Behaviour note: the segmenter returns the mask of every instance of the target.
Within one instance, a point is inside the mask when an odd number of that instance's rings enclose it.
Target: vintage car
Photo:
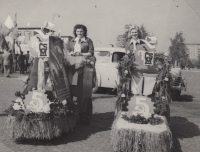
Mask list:
[[[106,48],[95,48],[94,55],[96,58],[96,66],[95,64],[96,70],[96,83],[94,88],[93,89],[93,93],[97,91],[99,87],[110,88],[116,88],[116,83],[119,84],[119,81],[118,72],[116,68],[118,64],[118,62],[125,54],[125,49],[123,48],[119,48],[110,47]]]
[[[123,48],[119,48],[109,47],[107,48],[95,48],[94,56],[96,57],[96,81],[95,86],[93,89],[93,93],[95,93],[100,87],[105,88],[116,88],[116,84],[119,84],[119,81],[118,72],[116,68],[118,64],[118,62],[125,54],[125,49]],[[186,90],[186,83],[184,77],[182,77],[180,68],[171,68],[171,74],[172,78],[170,80],[170,89],[173,96],[176,97],[180,96],[182,90]]]
[[[184,77],[182,77],[181,70],[180,68],[171,68],[171,74],[172,78],[170,84],[170,89],[173,97],[177,97],[176,98],[180,96],[182,90],[185,90],[186,92],[186,88],[187,84]]]

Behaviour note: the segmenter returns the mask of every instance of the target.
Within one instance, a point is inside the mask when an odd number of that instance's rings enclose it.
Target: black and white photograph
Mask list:
[[[0,0],[0,139],[0,152],[196,152],[200,151],[200,59],[200,0],[194,0]]]

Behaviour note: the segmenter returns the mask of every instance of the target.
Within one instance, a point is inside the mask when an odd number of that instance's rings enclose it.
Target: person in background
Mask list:
[[[4,76],[6,77],[10,77],[9,72],[10,74],[10,62],[11,58],[10,60],[11,56],[11,53],[8,51],[4,51],[4,54],[2,55],[3,59],[4,69]]]
[[[16,58],[16,64],[17,66],[16,71],[20,71],[19,59],[20,55],[17,51]]]
[[[3,66],[3,62],[2,53],[4,52],[0,52],[0,72],[2,72]]]
[[[28,50],[26,55],[25,53],[26,61],[26,71],[28,71],[30,65],[29,61],[30,55]]]
[[[1,59],[2,57],[1,63],[2,67],[1,68],[1,72],[4,73],[4,67],[3,60],[3,56],[4,52],[1,52]]]
[[[16,73],[17,63],[17,57],[15,53],[13,56],[13,62],[12,69],[13,73]]]
[[[26,59],[26,58],[23,54],[23,52],[21,52],[19,59],[20,73],[20,74],[24,74],[25,67]]]
[[[16,41],[15,45],[16,44],[17,51],[16,55],[16,59],[17,63],[16,61],[17,69],[16,70],[20,71],[20,66],[19,59],[22,51],[21,50],[21,45],[20,47],[21,42],[20,41]],[[20,51],[20,55],[19,53]]]
[[[11,55],[10,60],[10,74],[14,73],[13,72],[12,68],[13,66],[13,56],[11,52],[11,50],[9,51],[10,53],[10,57]]]

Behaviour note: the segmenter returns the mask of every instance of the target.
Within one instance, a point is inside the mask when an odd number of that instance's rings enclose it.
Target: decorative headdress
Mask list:
[[[50,22],[45,21],[43,26],[42,29],[46,28],[47,29],[51,31],[55,32],[54,29],[54,24]]]

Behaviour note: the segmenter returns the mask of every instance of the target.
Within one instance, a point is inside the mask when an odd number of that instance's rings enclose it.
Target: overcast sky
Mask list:
[[[116,47],[116,37],[124,32],[124,26],[127,24],[135,24],[139,26],[143,23],[147,30],[147,31],[155,34],[158,38],[158,42],[157,51],[168,51],[170,43],[169,39],[174,37],[176,32],[182,31],[187,43],[200,43],[200,0],[1,0],[0,11],[1,9],[0,19],[3,23],[9,13],[12,19],[17,11],[18,23],[18,27],[26,27],[29,22],[31,27],[41,27],[45,20],[52,21],[52,13],[59,13],[61,17],[55,17],[54,20],[56,31],[61,30],[61,35],[69,35],[73,36],[73,28],[77,23],[86,25],[88,29],[88,35],[93,41],[95,47],[106,47],[110,44],[114,44]]]

